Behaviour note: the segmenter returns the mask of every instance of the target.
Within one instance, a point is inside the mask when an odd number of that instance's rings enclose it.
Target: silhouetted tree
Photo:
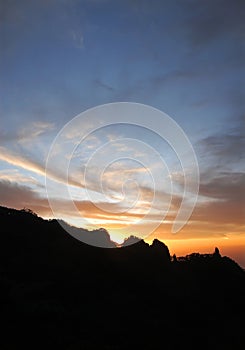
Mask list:
[[[38,216],[32,209],[24,207],[21,211],[25,213],[28,213],[32,215],[37,217]]]
[[[175,264],[177,262],[177,258],[175,253],[172,258],[172,260]]]
[[[216,246],[213,254],[213,257],[220,258],[221,256],[218,248]]]

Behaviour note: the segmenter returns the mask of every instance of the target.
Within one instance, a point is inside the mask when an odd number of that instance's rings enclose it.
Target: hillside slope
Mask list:
[[[66,233],[56,221],[46,221],[28,212],[0,207],[1,231],[0,262],[0,284],[1,316],[4,326],[0,343],[1,349],[16,349],[22,346],[38,349],[45,348],[64,349],[175,349],[180,347],[197,349],[245,349],[244,321],[245,301],[245,273],[235,262],[227,257],[221,257],[218,251],[206,255],[195,253],[181,259],[171,259],[167,246],[157,240],[150,246],[143,241],[127,247],[116,249],[104,249],[92,247],[75,239]],[[107,235],[106,230],[99,230],[93,234]]]

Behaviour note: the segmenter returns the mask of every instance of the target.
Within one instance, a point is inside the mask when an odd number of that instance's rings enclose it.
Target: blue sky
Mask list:
[[[190,139],[196,152],[200,169],[200,202],[193,217],[195,238],[210,236],[212,230],[220,236],[230,234],[241,236],[244,231],[244,201],[240,194],[244,189],[244,24],[244,3],[238,0],[232,1],[224,0],[208,1],[180,0],[171,1],[121,0],[22,0],[8,0],[1,2],[0,33],[1,56],[0,67],[1,122],[0,127],[0,156],[1,204],[19,208],[30,206],[41,215],[47,215],[48,209],[45,200],[44,177],[45,163],[49,148],[58,131],[75,116],[89,108],[102,104],[123,101],[143,103],[165,112],[179,124]],[[132,137],[133,131],[115,127],[111,130],[105,130],[94,136],[91,148],[83,146],[83,154],[112,137]],[[151,135],[144,135],[137,131],[139,138],[146,140],[161,153],[164,146]],[[165,154],[174,174],[176,162],[168,150]],[[216,206],[216,220],[212,216],[214,199]],[[89,214],[97,216],[87,202]],[[130,162],[122,167],[129,170],[133,167]],[[226,218],[222,220],[222,214],[227,212],[230,219]],[[205,207],[201,204],[205,196]],[[242,241],[239,237],[239,246]]]

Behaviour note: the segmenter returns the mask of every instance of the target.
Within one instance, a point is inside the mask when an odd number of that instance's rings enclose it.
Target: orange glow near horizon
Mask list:
[[[225,255],[236,261],[241,267],[245,268],[245,234],[242,232],[231,232],[231,233],[218,236],[219,233],[215,232],[214,228],[209,230],[203,225],[204,227],[198,225],[199,230],[193,225],[194,227],[187,225],[187,227],[183,228],[179,234],[178,233],[174,235],[169,232],[163,232],[158,229],[149,236],[143,239],[146,243],[151,244],[155,238],[165,243],[168,247],[171,255],[176,254],[176,256],[184,256],[194,252],[203,253],[213,253],[215,248],[218,247],[220,251],[221,255]],[[120,244],[122,243],[125,237],[116,230],[111,227],[106,228],[110,234],[112,240]],[[198,238],[196,233],[195,237],[191,231],[202,232],[202,238]]]
[[[176,254],[176,256],[184,256],[190,254],[194,252],[203,253],[213,253],[215,248],[218,247],[220,251],[221,255],[225,255],[235,260],[241,267],[245,268],[245,243],[244,234],[242,237],[239,235],[233,235],[235,236],[224,237],[202,238],[180,239],[163,239],[160,237],[155,237],[157,238],[165,243],[168,247],[171,255]],[[149,239],[145,239],[146,242],[150,244],[154,238],[153,237]]]
[[[217,246],[222,255],[227,255],[237,262],[241,266],[245,269],[245,227],[242,222],[231,224],[222,221],[220,216],[216,222],[209,222],[207,217],[206,219],[198,222],[194,212],[190,221],[176,234],[171,233],[173,218],[169,217],[167,221],[162,222],[156,230],[144,239],[150,245],[155,238],[163,242],[168,246],[171,255],[182,256],[195,252],[204,253],[212,253]],[[143,223],[141,215],[137,214],[126,221],[119,215],[114,214],[101,216],[101,211],[97,210],[94,206],[89,203],[85,203],[84,210],[80,217],[71,217],[68,212],[64,215],[61,210],[61,217],[71,225],[84,228],[91,230],[102,227],[106,229],[114,242],[119,244],[123,243],[124,239],[132,235],[141,238],[142,229],[147,227],[147,223]],[[48,206],[33,206],[29,207],[39,215],[47,219],[52,219],[53,217]],[[139,223],[131,226],[138,215]],[[17,209],[21,209],[20,205],[11,205]],[[127,234],[125,234],[125,228],[127,228]],[[87,226],[86,223],[92,224]]]

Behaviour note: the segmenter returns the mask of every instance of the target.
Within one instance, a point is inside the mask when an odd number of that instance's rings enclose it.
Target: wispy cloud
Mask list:
[[[116,90],[111,86],[100,79],[99,80],[98,78],[94,80],[94,83],[96,87],[99,87],[104,89],[110,92],[112,92]]]
[[[222,200],[235,200],[238,202],[245,201],[244,194],[245,177],[245,173],[239,172],[233,173],[223,173],[211,179],[206,182],[202,182],[199,187],[199,193],[204,196],[215,199]]]
[[[192,215],[191,220],[183,230],[174,237],[171,233],[171,228],[176,215],[177,207],[174,205],[162,224],[160,224],[162,219],[162,214],[154,210],[147,219],[154,222],[159,222],[160,226],[156,231],[154,235],[160,235],[162,239],[177,239],[217,237],[223,237],[225,233],[236,234],[244,232],[244,211],[245,205],[243,196],[239,194],[243,178],[239,178],[233,184],[227,185],[225,190],[225,181],[219,187],[220,192],[216,194],[217,200],[211,198],[204,203],[199,203],[194,211]],[[88,224],[103,225],[109,230],[114,227],[124,227],[128,225],[134,225],[134,229],[140,233],[152,224],[144,220],[146,212],[147,206],[144,204],[125,212],[119,212],[122,208],[120,202],[116,203],[102,202],[93,203],[88,200],[74,200],[77,211],[72,210],[68,200],[54,199],[57,209],[61,217],[69,219],[83,219],[88,220]],[[38,192],[26,186],[2,179],[0,181],[0,195],[1,205],[10,206],[19,209],[27,207],[44,216],[51,217],[53,216],[50,206],[46,198],[40,196]],[[207,195],[208,183],[206,188],[201,186],[201,195]],[[175,198],[177,206],[180,198]],[[218,182],[209,185],[215,187]],[[237,194],[230,197],[232,191]],[[145,195],[149,195],[146,188]],[[210,224],[214,230],[210,230]],[[224,192],[223,197],[220,195]]]
[[[29,185],[31,184],[39,186],[41,186],[41,185],[35,177],[31,176],[27,176],[21,173],[20,173],[18,169],[6,169],[4,170],[0,170],[0,181],[7,181],[17,183],[25,183]]]
[[[243,18],[245,9],[243,0],[236,0],[231,3],[229,0],[224,0],[216,1],[208,0],[197,3],[194,0],[184,4],[196,15],[188,20],[189,36],[193,46],[197,48],[198,47],[206,45],[220,37],[234,36],[232,37],[236,40],[243,39],[245,27]]]
[[[244,160],[245,138],[244,134],[241,129],[239,132],[223,134],[211,135],[200,141],[200,144],[203,148],[203,153],[205,157],[208,155],[216,158],[214,160],[220,165],[235,163]]]
[[[47,199],[40,197],[36,191],[32,189],[28,186],[21,185],[17,183],[1,179],[0,182],[0,204],[8,207],[12,207],[17,209],[21,209],[25,207],[29,208],[42,215],[52,216],[52,212],[49,206]]]
[[[40,121],[42,120],[38,121],[33,121],[21,128],[17,131],[9,131],[3,130],[5,129],[0,130],[1,144],[4,144],[9,142],[13,142],[21,144],[23,146],[27,146],[32,142],[36,141],[39,137],[53,130],[54,130],[55,126],[54,123],[52,123],[45,121]]]
[[[31,171],[36,174],[44,176],[45,174],[45,170],[44,165],[34,160],[28,158],[24,156],[11,151],[5,147],[0,146],[0,160],[7,162],[9,164]]]
[[[75,48],[82,49],[84,48],[84,36],[81,30],[71,30],[71,35],[73,44]]]
[[[50,178],[58,182],[65,183],[66,183],[66,173],[62,174],[61,170],[59,171],[58,171],[54,169],[51,171],[46,172],[45,164],[43,164],[39,162],[38,161],[16,153],[4,147],[0,146],[0,160],[7,162],[7,163],[21,168],[42,176],[46,176],[46,175]],[[69,180],[69,184],[78,187],[82,187],[81,183],[75,180],[74,178],[70,177]]]
[[[17,141],[22,144],[27,144],[34,141],[36,139],[40,136],[54,129],[54,123],[52,123],[44,121],[35,121],[31,123],[30,124],[30,125],[23,127],[17,134]]]
[[[203,221],[215,223],[231,223],[239,225],[245,225],[245,194],[244,190],[245,182],[245,173],[226,173],[210,180],[201,183],[199,191],[200,195],[207,197],[209,200],[198,204],[195,210],[192,219],[196,221]]]

